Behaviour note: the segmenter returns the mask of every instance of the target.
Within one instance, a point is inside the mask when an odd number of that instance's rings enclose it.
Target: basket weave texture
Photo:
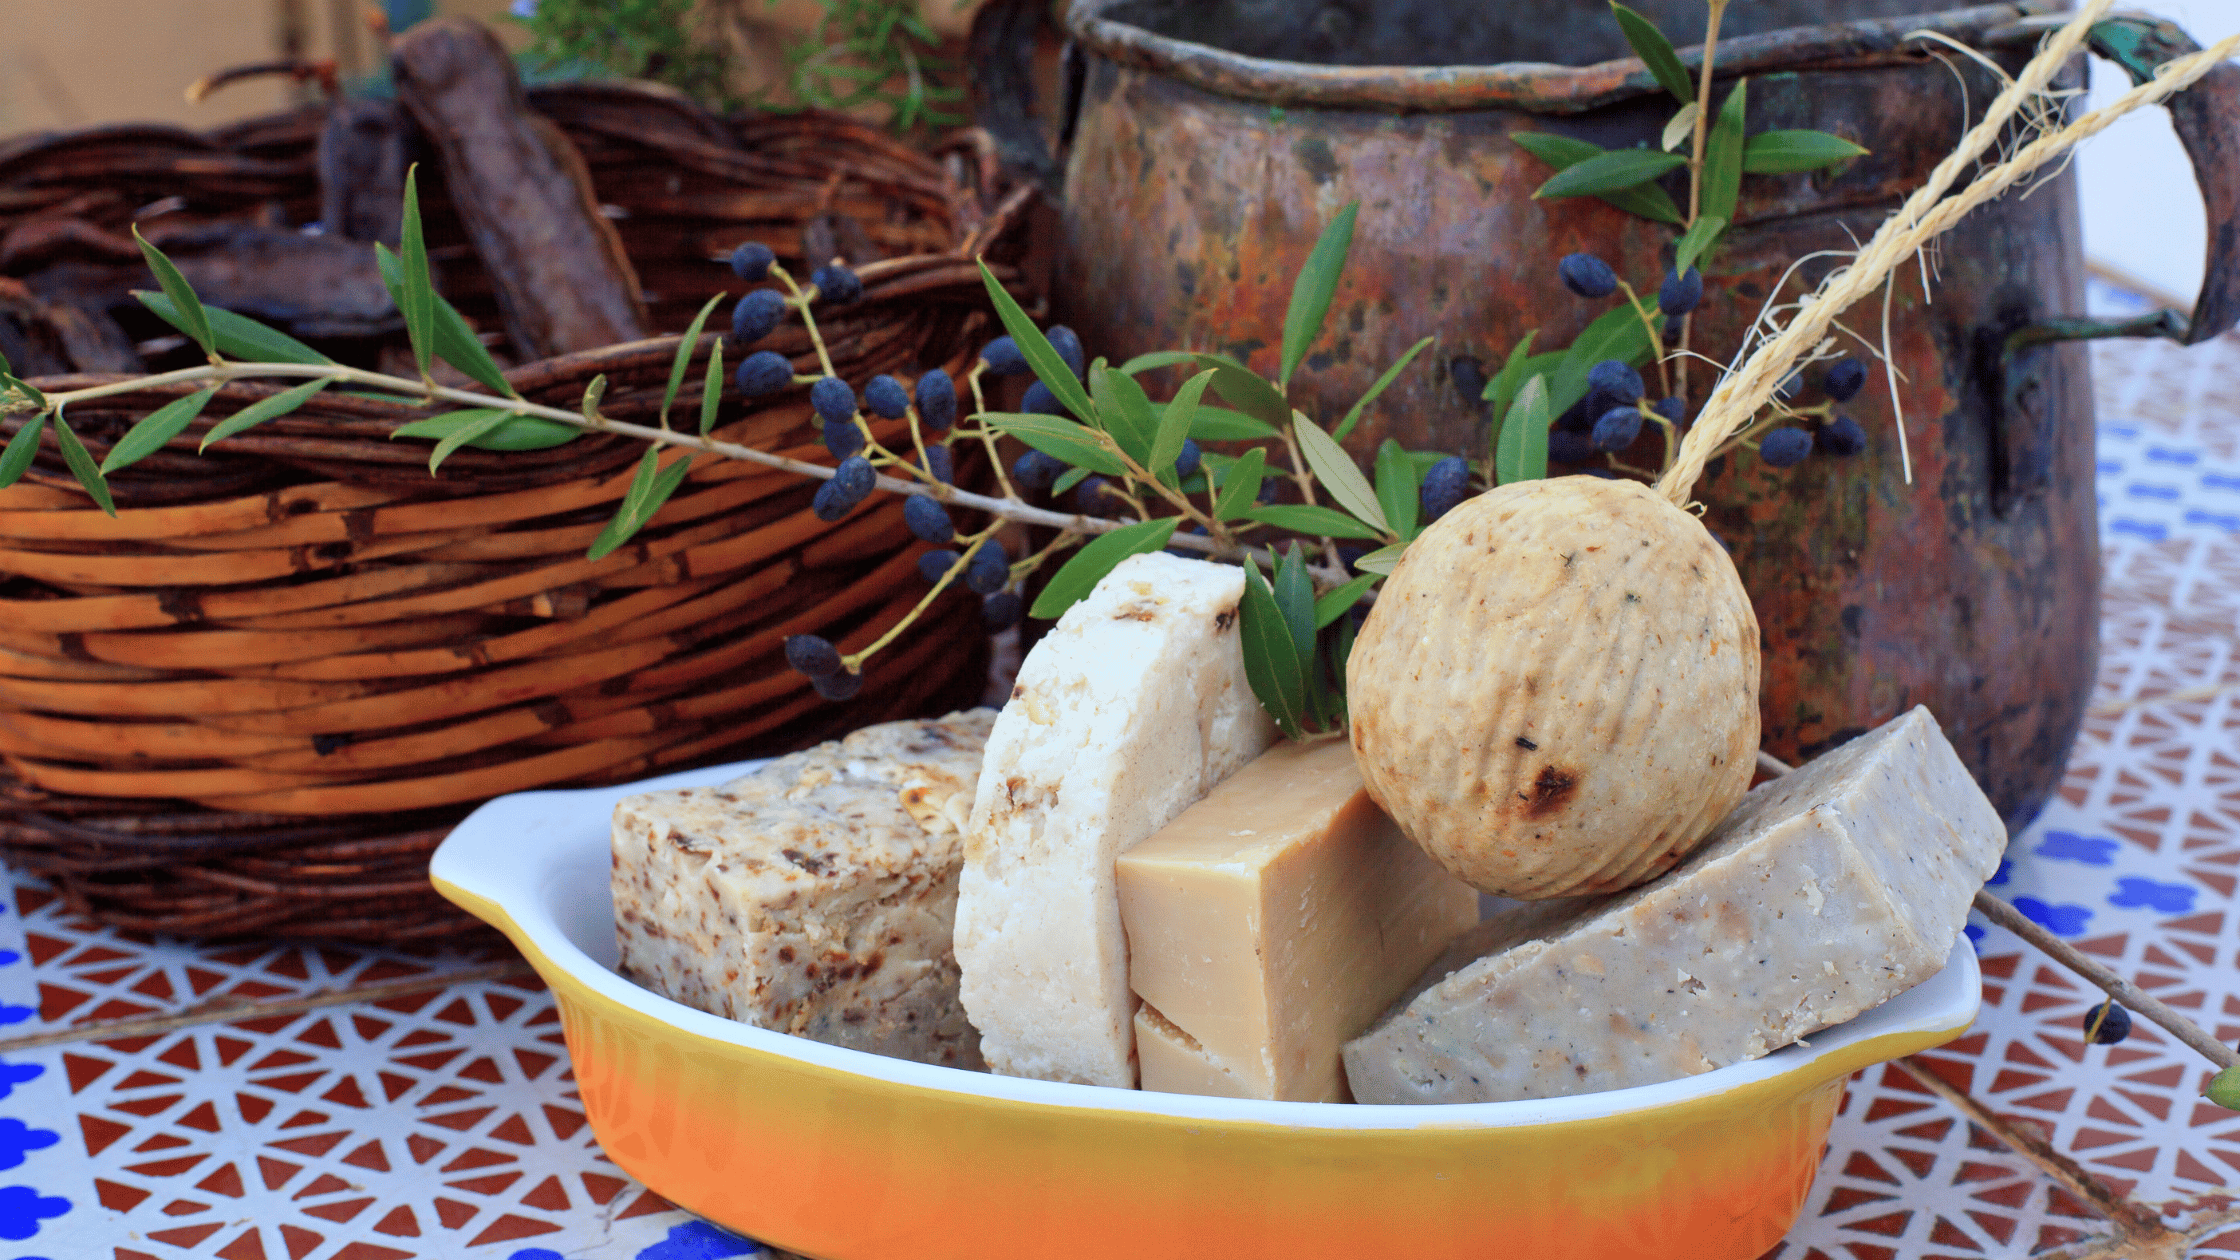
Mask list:
[[[814,631],[853,650],[891,628],[925,593],[898,500],[879,495],[838,523],[809,512],[813,482],[746,463],[702,457],[670,503],[625,547],[595,563],[584,556],[629,485],[641,444],[595,433],[542,452],[457,451],[431,479],[425,442],[388,440],[424,410],[330,390],[301,411],[194,454],[207,427],[280,386],[229,384],[178,442],[112,478],[120,516],[106,517],[77,488],[49,435],[31,474],[0,496],[0,841],[13,863],[52,878],[81,910],[123,928],[205,936],[249,933],[391,940],[451,934],[466,922],[427,888],[424,862],[451,822],[493,794],[617,780],[810,743],[857,724],[976,702],[986,670],[976,600],[947,596],[871,662],[860,701],[822,703],[778,653],[785,636]],[[538,105],[577,140],[644,281],[656,326],[679,327],[715,289],[743,290],[719,257],[740,239],[762,239],[798,263],[803,229],[819,216],[843,214],[891,257],[861,266],[866,296],[819,323],[845,380],[945,363],[955,372],[986,318],[974,255],[992,233],[940,165],[850,121],[809,116],[727,123],[627,89],[539,92]],[[566,408],[603,374],[607,416],[653,424],[677,342],[673,336],[524,364],[507,375],[528,399]],[[55,141],[59,177],[19,154],[0,158],[0,206],[41,200],[57,179],[131,184],[157,165],[142,134],[126,145]],[[727,396],[716,436],[802,459],[829,461],[803,390],[749,404]],[[230,132],[256,145],[200,151],[212,169],[254,168],[261,200],[295,201],[285,119]],[[97,459],[137,419],[185,391],[180,387],[115,396],[72,409],[71,421]],[[472,318],[481,304],[473,261],[452,252],[445,288]],[[792,323],[763,343],[816,371],[806,332]],[[116,378],[82,374],[39,380],[50,393]],[[429,190],[430,230],[440,239],[445,213]]]

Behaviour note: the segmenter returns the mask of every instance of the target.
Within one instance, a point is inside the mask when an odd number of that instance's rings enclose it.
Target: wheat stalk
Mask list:
[[[1749,425],[1796,361],[1819,344],[1837,317],[1872,292],[1902,263],[1976,207],[1997,196],[2030,173],[2127,114],[2183,90],[2240,48],[2240,34],[2157,68],[2155,77],[2104,107],[2026,145],[1980,175],[1959,195],[1944,198],[1952,182],[1996,140],[2010,117],[2043,88],[2076,51],[2112,0],[2093,0],[2051,38],[1990,106],[1985,116],[1933,170],[1927,182],[1884,222],[1850,265],[1831,273],[1784,327],[1719,384],[1656,489],[1675,504],[1686,505],[1708,459],[1726,440]]]

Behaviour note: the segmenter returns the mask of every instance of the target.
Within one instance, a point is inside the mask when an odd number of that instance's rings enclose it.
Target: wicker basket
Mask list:
[[[208,425],[275,390],[239,383],[220,392],[188,435],[112,479],[120,516],[92,509],[49,441],[29,477],[0,495],[0,749],[0,846],[15,864],[54,879],[79,910],[123,928],[203,936],[250,933],[389,940],[452,934],[466,923],[427,889],[423,864],[450,824],[483,798],[528,788],[613,781],[808,743],[860,723],[974,703],[986,674],[976,601],[949,597],[874,659],[861,700],[824,704],[777,654],[784,636],[812,631],[857,647],[891,627],[924,593],[898,501],[880,497],[830,525],[807,510],[813,483],[753,465],[706,459],[630,545],[596,563],[583,556],[627,487],[640,445],[595,434],[541,453],[457,452],[432,479],[423,442],[389,442],[392,429],[425,413],[390,403],[325,394],[304,410],[194,455]],[[580,139],[653,299],[657,323],[682,324],[709,292],[738,283],[712,255],[751,235],[789,253],[811,218],[838,210],[870,228],[880,247],[920,251],[861,266],[866,296],[821,324],[838,369],[849,380],[944,361],[955,371],[986,317],[972,259],[1001,221],[958,223],[956,182],[938,164],[844,120],[798,117],[741,124],[745,146],[725,147],[708,117],[645,93],[603,88],[537,102]],[[651,423],[677,342],[673,336],[518,366],[508,376],[529,399],[568,407],[595,374],[607,376],[606,414]],[[826,459],[801,390],[748,406],[727,398],[719,436],[804,459]],[[212,167],[257,173],[259,198],[292,203],[286,119],[231,130],[263,146],[201,150]],[[72,409],[71,420],[97,458],[136,419],[178,394],[157,388]],[[79,140],[41,149],[82,184],[115,143]],[[478,307],[474,268],[452,261],[445,285],[471,317]],[[811,370],[807,336],[791,324],[765,343]],[[145,135],[122,147],[120,183],[144,178]],[[616,92],[630,110],[667,114],[674,125],[617,127]],[[114,378],[81,375],[40,380],[52,392]],[[431,233],[442,232],[443,207],[429,190]],[[0,156],[0,174],[25,167],[22,153]]]

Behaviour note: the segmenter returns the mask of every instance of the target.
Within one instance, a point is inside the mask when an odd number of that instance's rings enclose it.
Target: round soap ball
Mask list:
[[[1732,561],[1696,518],[1635,481],[1566,477],[1513,483],[1467,500],[1435,522],[1411,545],[1368,614],[1347,669],[1352,744],[1369,791],[1413,841],[1458,877],[1489,894],[1524,899],[1606,893],[1651,880],[1684,858],[1748,790],[1759,740],[1760,629]]]

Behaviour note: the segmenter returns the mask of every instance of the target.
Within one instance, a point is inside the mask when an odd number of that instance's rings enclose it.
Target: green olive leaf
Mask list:
[[[1201,403],[1195,411],[1188,436],[1201,442],[1214,441],[1247,441],[1280,437],[1280,431],[1263,421],[1236,411]],[[1166,404],[1155,404],[1163,416]]]
[[[279,362],[330,366],[334,361],[285,333],[249,318],[221,308],[202,307],[203,313],[220,354],[245,362]],[[173,327],[192,337],[186,318],[168,294],[135,289],[131,294],[148,309]]]
[[[1504,415],[1517,390],[1533,372],[1527,369],[1527,363],[1538,329],[1528,331],[1513,347],[1503,366],[1489,381],[1482,394],[1483,399],[1492,403],[1493,415]]]
[[[649,522],[674,493],[689,472],[693,456],[689,453],[656,472],[651,470],[658,461],[658,448],[648,448],[623,503],[587,551],[586,559],[594,561],[602,559],[625,543]]]
[[[169,298],[179,317],[178,326],[214,360],[219,357],[209,318],[190,284],[166,255],[144,239],[135,223],[132,229],[134,239],[164,294]]]
[[[1667,151],[1675,151],[1683,143],[1691,139],[1696,122],[1701,111],[1700,102],[1691,100],[1674,113],[1667,122],[1660,136],[1660,147]]]
[[[1176,351],[1148,352],[1135,356],[1121,365],[1118,370],[1132,376],[1144,371],[1193,362],[1195,357],[1189,352]]]
[[[1134,523],[1095,537],[1079,549],[1051,578],[1029,612],[1036,619],[1055,619],[1086,595],[1123,560],[1132,555],[1153,552],[1165,547],[1182,521],[1178,516]]]
[[[1228,469],[1221,483],[1222,488],[1214,510],[1215,519],[1227,521],[1244,517],[1255,505],[1259,489],[1265,475],[1265,451],[1255,446],[1249,450]]]
[[[1366,411],[1418,354],[1435,341],[1436,337],[1425,337],[1408,350],[1385,371],[1355,403],[1333,433],[1333,437],[1342,442],[1353,430]]]
[[[580,402],[580,412],[587,423],[596,423],[601,419],[599,407],[607,387],[607,377],[602,373],[595,376],[587,386]]]
[[[1700,216],[1675,245],[1675,256],[1672,269],[1674,274],[1684,274],[1717,240],[1727,226],[1727,220],[1719,215],[1705,214]]]
[[[1404,554],[1409,544],[1405,543],[1395,543],[1367,554],[1354,561],[1353,567],[1361,572],[1381,578],[1390,574]]]
[[[1088,477],[1093,474],[1091,469],[1077,466],[1069,469],[1059,475],[1053,483],[1050,494],[1054,498],[1060,497],[1077,486]]]
[[[1089,379],[1097,416],[1104,422],[1104,428],[1127,455],[1148,470],[1152,468],[1151,456],[1160,424],[1160,419],[1142,388],[1132,376],[1107,368],[1101,358],[1090,366]]]
[[[1282,392],[1274,385],[1232,357],[1215,353],[1197,353],[1192,356],[1200,366],[1217,370],[1212,386],[1215,393],[1246,414],[1267,423],[1278,433],[1289,420],[1291,409]]]
[[[1548,432],[1551,419],[1551,407],[1544,377],[1535,376],[1520,389],[1503,422],[1496,452],[1496,483],[1502,485],[1518,481],[1541,479],[1546,476]],[[1357,561],[1357,567],[1367,568],[1365,563]]]
[[[1698,215],[1720,218],[1731,225],[1735,217],[1743,165],[1747,80],[1738,80],[1724,102],[1707,138]]]
[[[23,476],[33,463],[47,419],[43,413],[31,417],[9,441],[4,451],[0,451],[0,488],[11,486]]]
[[[1377,530],[1345,513],[1331,508],[1313,505],[1274,504],[1243,508],[1237,515],[1241,518],[1316,537],[1355,539],[1372,539],[1382,537]]]
[[[100,466],[101,473],[105,476],[137,462],[160,449],[187,428],[209,402],[214,390],[205,387],[174,400],[141,419],[118,440]]]
[[[1338,620],[1333,631],[1328,632],[1330,663],[1336,691],[1342,702],[1348,691],[1348,671],[1351,653],[1355,644],[1357,632],[1351,618]],[[1339,716],[1342,722],[1343,712]]]
[[[712,347],[704,379],[700,408],[699,433],[704,436],[713,430],[717,419],[724,380],[723,363],[723,340],[719,337]]]
[[[574,425],[542,418],[498,412],[511,417],[507,422],[472,439],[466,444],[479,449],[514,451],[545,449],[563,444],[581,436],[584,430]],[[444,439],[486,413],[480,409],[446,413],[401,425],[391,432],[390,437]]]
[[[1193,376],[1183,384],[1172,399],[1157,416],[1155,436],[1146,467],[1171,488],[1178,484],[1176,462],[1189,435],[1202,397],[1215,372],[1209,369]],[[1133,383],[1132,378],[1113,372],[1114,377]]]
[[[1036,414],[988,413],[983,416],[984,423],[1000,432],[1016,437],[1026,444],[1075,466],[1111,476],[1126,476],[1126,468],[1113,449],[1104,444],[1113,441],[1110,436],[1063,418]]]
[[[1393,532],[1369,482],[1349,455],[1331,437],[1303,415],[1294,413],[1293,422],[1298,446],[1315,477],[1338,505],[1372,527],[1382,536]]]
[[[1259,700],[1286,736],[1296,741],[1305,738],[1307,687],[1295,640],[1274,595],[1255,561],[1248,556],[1244,562],[1246,585],[1240,608],[1240,642],[1249,684]]]
[[[1598,199],[1640,217],[1679,226],[1687,222],[1670,195],[1655,183],[1642,183],[1629,188],[1594,194]],[[1511,137],[1518,145],[1549,165],[1560,171],[1608,151],[1591,143],[1545,132],[1512,132]]]
[[[1374,483],[1377,498],[1394,533],[1402,540],[1412,539],[1416,534],[1420,507],[1420,473],[1407,452],[1391,439],[1387,439],[1380,445],[1374,464]]]
[[[400,251],[402,300],[398,304],[405,321],[417,368],[424,380],[429,377],[434,346],[435,296],[416,188],[416,164],[408,168],[403,197]]]
[[[1383,577],[1379,573],[1367,573],[1317,597],[1314,607],[1314,624],[1318,631],[1335,621],[1357,604],[1362,596]]]
[[[1092,402],[1073,372],[1029,317],[997,280],[983,260],[978,265],[987,291],[1004,327],[1036,376],[1056,398],[1085,423],[1095,423],[1097,418]]]
[[[518,398],[519,394],[506,379],[492,356],[457,309],[439,294],[432,294],[434,355],[496,393],[509,398]],[[399,257],[377,241],[375,249],[377,263],[393,302],[403,311],[408,300],[403,287],[404,264]]]
[[[1802,172],[1838,164],[1869,153],[1867,149],[1839,136],[1815,130],[1771,130],[1748,137],[1743,149],[1742,169],[1749,174],[1777,174]]]
[[[1272,586],[1275,602],[1292,636],[1302,667],[1312,654],[1315,632],[1312,583],[1299,544],[1293,543],[1278,561]]]
[[[1683,105],[1695,100],[1694,87],[1672,44],[1654,24],[1638,12],[1613,0],[1611,7],[1623,34],[1658,83]]]
[[[204,436],[197,451],[205,451],[213,443],[235,435],[268,421],[299,409],[333,382],[331,378],[312,380],[283,392],[263,399],[220,421]]]
[[[513,417],[512,413],[495,409],[472,409],[464,412],[451,413],[454,418],[463,417],[453,431],[438,441],[429,458],[429,469],[432,475],[448,457],[461,447],[493,431]]]
[[[1359,206],[1357,202],[1346,205],[1320,233],[1318,240],[1294,280],[1284,324],[1278,390],[1285,391],[1294,372],[1320,334],[1350,248]]]
[[[1567,167],[1548,180],[1531,195],[1536,199],[1603,194],[1632,188],[1644,184],[1686,164],[1688,159],[1679,154],[1647,149],[1621,149],[1607,151]]]
[[[716,305],[729,294],[719,291],[708,299],[688,327],[677,348],[659,411],[660,427],[667,429],[670,408],[678,394],[684,379],[693,350],[697,347],[704,325]]]
[[[103,475],[88,451],[58,410],[54,414],[57,440],[67,465],[80,484],[109,517],[117,516],[114,499]]]

